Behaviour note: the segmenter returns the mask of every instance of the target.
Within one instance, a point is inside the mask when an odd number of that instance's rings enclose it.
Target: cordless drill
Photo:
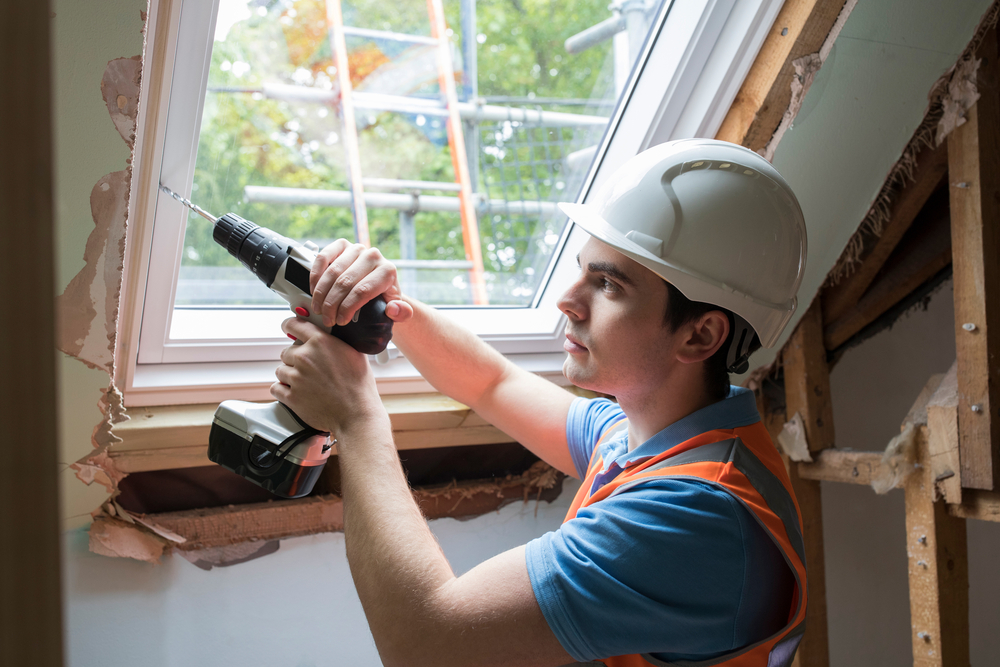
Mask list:
[[[215,413],[209,437],[209,459],[279,496],[295,498],[307,495],[312,489],[329,457],[332,446],[328,433],[307,425],[291,409],[279,402],[264,404],[228,399],[219,405]],[[300,244],[232,213],[217,218],[161,184],[160,189],[214,224],[213,239],[237,259],[270,289],[287,301],[296,315],[313,323],[365,354],[376,355],[384,351],[392,337],[392,322],[385,313],[386,304],[382,296],[370,301],[357,311],[352,321],[344,326],[325,327],[320,313],[310,313],[312,299],[309,278],[318,248],[311,242]]]

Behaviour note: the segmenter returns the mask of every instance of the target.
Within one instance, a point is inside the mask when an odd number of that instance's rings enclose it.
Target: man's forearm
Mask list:
[[[484,391],[495,384],[510,368],[509,362],[500,354],[470,331],[450,320],[436,310],[416,300],[407,298],[415,313],[407,322],[395,324],[393,341],[404,355],[430,384],[439,391],[473,408]]]
[[[426,608],[439,588],[453,578],[453,574],[419,510],[408,487],[392,442],[391,428],[387,418],[359,425],[339,435],[338,455],[342,478],[346,547],[353,578],[378,648],[386,664],[396,664],[401,650],[414,641],[410,631],[426,619]]]

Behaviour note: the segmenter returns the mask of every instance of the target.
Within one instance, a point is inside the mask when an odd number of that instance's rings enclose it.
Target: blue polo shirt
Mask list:
[[[585,508],[558,529],[529,542],[526,549],[527,568],[536,599],[551,629],[570,655],[582,662],[624,654],[649,653],[665,661],[708,659],[760,641],[779,631],[786,623],[794,585],[793,576],[781,552],[747,508],[718,486],[691,479],[654,479]],[[629,452],[626,428],[601,446],[604,467],[594,484],[599,487],[615,478],[624,469],[707,431],[748,426],[760,420],[751,391],[733,386],[727,398],[679,420]],[[594,449],[603,432],[625,416],[617,404],[605,399],[577,399],[571,406],[566,429],[569,447],[579,478],[584,479]]]

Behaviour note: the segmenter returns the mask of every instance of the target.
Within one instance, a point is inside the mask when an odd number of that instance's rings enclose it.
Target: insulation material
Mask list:
[[[809,54],[792,61],[794,72],[791,84],[791,97],[787,108],[778,127],[761,153],[768,161],[772,161],[775,152],[785,133],[791,128],[817,73],[828,57],[836,40],[857,3],[857,0],[847,0],[818,53]]]
[[[980,97],[977,87],[977,73],[981,60],[974,58],[966,60],[961,60],[955,67],[947,87],[947,92],[941,100],[942,108],[942,116],[937,125],[936,144],[940,145],[953,130],[966,122],[966,114]]]
[[[127,419],[121,395],[113,383],[118,311],[123,273],[126,232],[132,173],[131,156],[124,170],[111,173],[100,179],[91,192],[90,207],[95,226],[88,238],[84,251],[85,266],[70,282],[56,301],[57,321],[57,345],[60,350],[78,359],[91,368],[105,370],[112,382],[97,404],[104,418],[95,428],[92,438],[94,451],[72,465],[78,478],[88,484],[99,482],[113,495],[124,474],[115,469],[107,452],[108,447],[121,440],[113,434],[113,425]],[[114,125],[130,150],[134,148],[141,80],[141,56],[110,60],[102,78],[101,92]],[[103,545],[99,539],[91,544]]]
[[[813,462],[809,450],[806,435],[806,431],[801,414],[797,411],[792,419],[784,425],[777,437],[777,441],[782,450],[792,461],[801,462]]]
[[[979,62],[974,56],[987,32],[995,27],[1000,16],[1000,2],[994,2],[984,15],[973,37],[954,66],[942,75],[928,93],[928,107],[924,117],[896,163],[890,170],[876,198],[836,264],[827,277],[826,285],[834,285],[851,274],[861,259],[866,236],[880,237],[885,224],[889,220],[891,206],[899,190],[914,180],[913,174],[916,167],[916,157],[924,147],[939,145],[953,129],[965,122],[965,114],[979,96],[975,83]]]
[[[916,440],[917,428],[911,423],[907,423],[900,434],[893,438],[887,446],[879,466],[872,476],[871,486],[877,494],[883,495],[889,491],[902,485],[906,478],[917,470],[916,455]]]

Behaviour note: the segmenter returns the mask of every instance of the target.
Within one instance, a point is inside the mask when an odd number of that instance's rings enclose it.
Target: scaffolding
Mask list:
[[[511,98],[483,100],[478,92],[476,1],[461,0],[461,20],[463,73],[460,100],[450,40],[440,0],[428,0],[429,36],[345,25],[341,0],[329,0],[327,7],[330,46],[335,65],[337,86],[333,89],[269,82],[257,88],[214,88],[214,92],[251,93],[286,102],[321,104],[334,109],[341,119],[348,189],[335,190],[245,186],[244,199],[249,202],[351,208],[356,241],[371,246],[368,208],[398,210],[401,280],[415,287],[417,269],[445,269],[467,271],[473,304],[488,303],[484,273],[508,271],[515,263],[530,274],[543,272],[549,249],[538,239],[558,236],[564,219],[554,202],[577,191],[608,122],[607,116],[542,109],[542,105],[593,106],[592,100]],[[455,181],[448,182],[366,177],[362,172],[359,131],[375,123],[372,116],[360,112],[407,114],[444,123]],[[438,96],[399,95],[355,89],[351,79],[347,38],[433,47],[439,90]],[[651,5],[644,0],[630,0],[611,5],[612,18],[566,41],[570,53],[591,47],[603,39],[626,37],[624,50],[615,45],[616,91],[622,87],[621,71],[627,72],[645,37]],[[464,253],[463,259],[418,259],[415,215],[422,211],[459,213]]]

